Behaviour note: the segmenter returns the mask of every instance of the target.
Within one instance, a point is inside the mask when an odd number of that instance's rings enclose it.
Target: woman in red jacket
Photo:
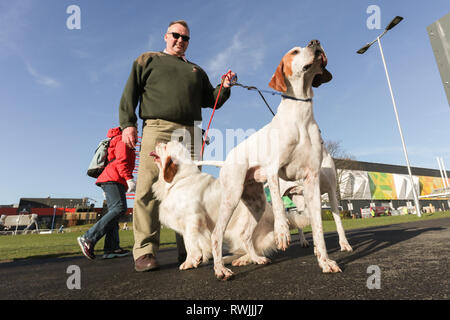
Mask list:
[[[133,179],[133,172],[135,164],[135,151],[122,142],[122,132],[119,126],[108,131],[107,137],[111,138],[108,150],[108,164],[95,183],[104,190],[108,211],[103,217],[82,236],[77,238],[79,244],[84,255],[91,260],[95,259],[94,248],[97,242],[105,235],[104,250],[104,258],[111,258],[129,255],[131,251],[120,248],[119,229],[119,217],[127,212],[126,192],[134,192],[136,185]]]

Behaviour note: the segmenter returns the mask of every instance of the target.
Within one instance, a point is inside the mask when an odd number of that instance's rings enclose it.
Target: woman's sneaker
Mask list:
[[[94,247],[90,241],[81,236],[77,238],[78,243],[85,257],[91,260],[95,260]]]
[[[124,257],[129,255],[132,253],[128,250],[124,250],[126,249],[119,248],[111,252],[107,252],[103,255],[103,259],[109,259],[119,257]]]

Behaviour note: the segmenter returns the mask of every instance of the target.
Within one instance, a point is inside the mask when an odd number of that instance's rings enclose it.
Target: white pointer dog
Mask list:
[[[161,223],[183,235],[187,254],[186,261],[179,266],[181,270],[196,268],[201,262],[206,263],[212,254],[211,241],[211,234],[217,221],[222,194],[219,180],[206,173],[201,172],[185,147],[177,141],[172,141],[166,144],[160,143],[151,154],[160,170],[158,181],[152,186],[157,198],[161,202],[159,208],[159,216]],[[225,263],[232,262],[232,266],[242,266],[251,263],[265,264],[271,261],[266,256],[275,251],[276,247],[273,230],[274,219],[271,207],[268,203],[262,216],[254,217],[247,207],[240,201],[225,231],[224,239],[232,256],[226,258]],[[306,227],[307,220],[299,214],[291,213],[288,216],[291,227]],[[249,227],[257,223],[256,229]],[[261,192],[262,197],[265,193]]]
[[[271,193],[274,217],[274,230],[276,242],[279,249],[286,250],[290,241],[290,235],[288,223],[280,193],[279,178],[289,181],[304,180],[304,199],[310,215],[314,245],[319,265],[323,272],[342,272],[336,262],[328,258],[323,232],[321,213],[320,171],[323,154],[323,146],[319,128],[314,118],[312,101],[313,93],[312,86],[316,87],[331,80],[331,74],[325,69],[327,58],[319,41],[313,40],[305,48],[295,47],[285,54],[280,63],[269,84],[272,88],[285,94],[272,121],[240,144],[230,151],[220,172],[221,189],[223,193],[220,208],[220,215],[211,237],[215,274],[218,279],[228,279],[233,275],[232,271],[225,267],[222,258],[222,249],[224,232],[241,198],[255,218],[260,217],[264,211],[266,202],[263,196],[258,197],[258,191],[262,195],[263,183],[267,181]],[[248,227],[255,228],[257,223]]]

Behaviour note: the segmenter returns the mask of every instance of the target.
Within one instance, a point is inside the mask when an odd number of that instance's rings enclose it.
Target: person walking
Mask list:
[[[133,179],[133,172],[135,165],[135,153],[134,149],[127,146],[122,140],[122,131],[120,127],[110,128],[107,134],[107,138],[111,138],[108,150],[108,164],[97,179],[95,183],[103,189],[108,210],[84,235],[77,238],[78,243],[84,255],[91,260],[95,259],[94,248],[97,242],[105,235],[103,259],[127,256],[131,254],[130,250],[125,250],[120,247],[119,230],[119,220],[122,215],[126,213],[127,209],[126,193],[135,191],[136,184]]]
[[[159,265],[155,257],[159,249],[160,239],[160,227],[158,203],[152,191],[152,186],[158,179],[158,168],[149,155],[158,142],[167,142],[173,139],[181,140],[190,151],[193,159],[199,159],[201,146],[201,128],[195,126],[195,122],[201,121],[201,108],[213,108],[219,92],[219,86],[213,88],[207,75],[202,68],[186,59],[185,55],[190,39],[190,30],[185,20],[178,20],[170,23],[164,38],[166,45],[165,51],[143,53],[134,62],[120,102],[119,111],[120,126],[123,130],[122,141],[131,148],[135,148],[137,140],[137,123],[136,108],[139,102],[139,116],[143,121],[143,125],[136,195],[134,204],[133,227],[135,241],[133,251],[136,271],[140,272],[158,269]],[[217,106],[219,109],[229,97],[231,84],[230,78],[236,75],[230,70],[230,77],[224,80]],[[177,234],[178,261],[183,263],[186,253],[181,236]]]

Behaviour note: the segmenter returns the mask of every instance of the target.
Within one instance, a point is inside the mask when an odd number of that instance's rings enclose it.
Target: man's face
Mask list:
[[[189,31],[183,26],[179,24],[175,24],[170,27],[168,31],[164,37],[166,44],[166,50],[169,54],[179,56],[183,56],[189,45],[189,41],[184,41],[181,36],[176,40],[172,33],[177,33],[183,36],[189,36]]]

